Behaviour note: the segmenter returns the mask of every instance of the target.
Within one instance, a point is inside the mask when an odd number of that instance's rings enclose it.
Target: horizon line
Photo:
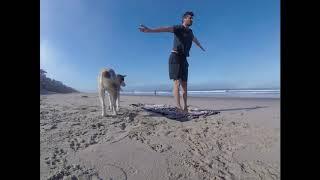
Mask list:
[[[255,90],[281,90],[281,88],[279,87],[275,88],[271,87],[272,88],[214,88],[203,88],[205,89],[197,88],[193,89],[191,88],[186,91],[207,91],[224,90]],[[149,92],[158,91],[172,91],[172,89],[156,89],[150,90],[150,88],[149,88],[145,90],[141,89],[134,89],[126,90],[122,90],[122,92],[126,92],[139,91]],[[79,90],[77,91],[84,92],[95,92],[98,90]]]

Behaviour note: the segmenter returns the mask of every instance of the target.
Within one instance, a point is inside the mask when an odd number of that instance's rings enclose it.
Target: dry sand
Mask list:
[[[138,96],[121,96],[121,112],[116,116],[101,117],[101,108],[96,94],[73,93],[75,94],[53,94],[40,96],[40,179],[89,179],[120,180],[124,179],[133,180],[210,179],[280,179],[280,99],[210,98],[189,98],[190,107],[215,110],[219,111],[219,114],[181,122],[177,120],[172,120],[155,113],[148,112],[137,107],[129,106],[133,103],[174,105],[172,97]]]

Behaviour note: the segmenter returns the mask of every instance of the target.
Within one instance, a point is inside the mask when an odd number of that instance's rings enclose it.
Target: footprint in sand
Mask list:
[[[150,145],[151,149],[157,152],[158,152],[162,153],[170,150],[171,148],[172,150],[172,146],[170,145],[162,144],[164,145],[160,144],[150,144],[149,147]]]
[[[46,157],[45,160],[46,164],[48,165],[50,169],[54,169],[58,167],[56,166],[61,166],[66,162],[66,158],[65,157],[66,153],[63,149],[55,148],[54,152],[52,153],[50,157]]]
[[[126,126],[125,123],[122,123],[120,126],[121,131],[122,130],[125,130]]]
[[[95,178],[97,179],[101,179],[98,174],[93,168],[89,168],[83,167],[78,164],[72,164],[74,165],[69,165],[62,168],[61,170],[54,172],[51,176],[46,179],[51,180],[76,180],[87,179],[91,179]]]
[[[116,165],[112,164],[106,164],[104,167],[104,172],[99,173],[99,174],[103,179],[108,180],[127,180],[127,174],[125,170],[124,172],[124,169]]]

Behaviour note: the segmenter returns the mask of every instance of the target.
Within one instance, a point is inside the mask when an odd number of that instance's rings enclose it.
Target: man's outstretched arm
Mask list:
[[[193,41],[196,45],[204,51],[206,50],[201,46],[201,44],[200,43],[194,35]]]
[[[152,32],[150,33],[155,32],[173,32],[173,27],[162,27],[151,29],[141,24],[139,28],[140,31],[143,32]]]

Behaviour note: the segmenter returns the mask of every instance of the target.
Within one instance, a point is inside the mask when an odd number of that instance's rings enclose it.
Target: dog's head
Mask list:
[[[117,79],[122,87],[125,87],[126,86],[124,78],[126,77],[126,75],[122,75],[118,74],[117,77]]]

